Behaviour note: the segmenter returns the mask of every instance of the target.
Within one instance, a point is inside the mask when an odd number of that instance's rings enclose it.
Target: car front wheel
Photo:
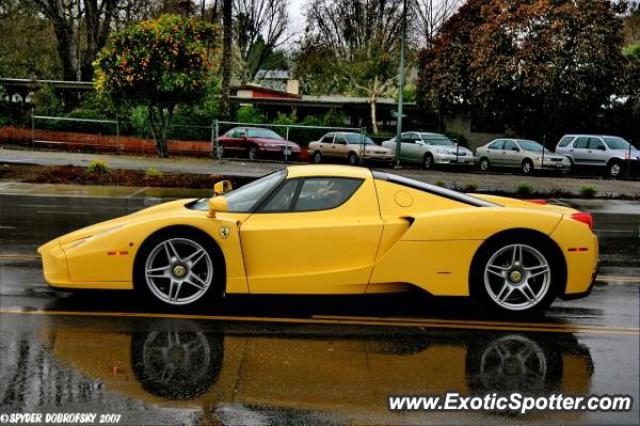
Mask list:
[[[489,171],[490,167],[490,163],[488,158],[484,157],[482,157],[479,163],[481,171],[485,172]]]
[[[474,263],[474,267],[472,271],[472,291],[476,300],[491,311],[512,316],[538,314],[548,307],[556,296],[554,281],[560,278],[559,270],[555,262],[553,254],[546,245],[532,238],[524,238],[509,241],[504,240],[490,244],[483,249]]]
[[[621,162],[616,160],[614,160],[609,163],[607,167],[608,175],[610,178],[615,179],[619,177],[622,173],[623,167]]]
[[[529,159],[524,159],[521,165],[522,174],[525,175],[529,175],[533,173],[534,167],[532,161]]]
[[[357,165],[359,161],[358,158],[357,154],[356,154],[352,152],[352,153],[349,154],[348,159],[348,163],[351,165]]]
[[[429,170],[433,169],[434,165],[434,158],[432,154],[428,153],[424,156],[423,163],[424,169]]]
[[[250,160],[254,160],[257,159],[258,155],[257,147],[256,146],[252,146],[249,150],[248,153],[248,157]]]
[[[211,294],[216,282],[216,278],[214,274],[215,260],[214,253],[208,248],[209,244],[204,238],[198,235],[172,233],[155,237],[143,246],[137,262],[135,274],[136,289],[141,291],[146,299],[149,295],[154,302],[159,302],[164,305],[177,306],[192,305],[205,299]]]

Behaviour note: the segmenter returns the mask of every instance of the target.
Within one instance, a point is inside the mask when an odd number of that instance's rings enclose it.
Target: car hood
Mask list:
[[[139,219],[155,216],[162,216],[175,214],[175,211],[182,210],[187,203],[193,201],[193,199],[181,199],[160,204],[138,211],[134,213],[85,227],[59,237],[60,244],[64,244],[89,237],[103,235],[107,233],[121,228],[126,224],[128,225],[134,223]]]

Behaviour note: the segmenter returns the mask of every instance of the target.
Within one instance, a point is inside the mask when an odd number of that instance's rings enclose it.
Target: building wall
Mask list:
[[[485,144],[493,139],[505,137],[506,133],[492,133],[471,131],[471,121],[469,117],[464,115],[456,115],[454,116],[448,116],[444,118],[444,126],[446,131],[450,132],[454,132],[465,136],[468,141],[468,146],[470,149],[474,149]]]

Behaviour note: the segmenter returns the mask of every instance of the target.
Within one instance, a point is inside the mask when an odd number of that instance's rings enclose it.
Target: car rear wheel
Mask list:
[[[471,273],[472,280],[471,285],[474,298],[483,306],[494,313],[512,316],[522,316],[540,313],[550,305],[556,294],[556,282],[562,277],[553,253],[547,245],[534,238],[521,237],[508,240],[502,239],[489,244],[485,246],[474,261]]]
[[[321,163],[322,159],[322,155],[319,151],[315,151],[312,157],[313,162],[317,164]]]
[[[423,159],[423,165],[424,169],[429,170],[433,169],[434,165],[434,158],[432,154],[430,153],[426,153]]]
[[[352,152],[348,155],[348,163],[351,165],[357,165],[359,161],[357,154],[356,154]]]
[[[257,148],[256,146],[252,146],[251,148],[250,146],[248,153],[248,157],[250,160],[254,160],[257,159],[258,155]]]
[[[521,165],[522,174],[525,175],[531,175],[534,169],[533,162],[529,159],[524,159]]]
[[[216,288],[215,261],[214,252],[208,248],[210,244],[205,238],[195,233],[179,233],[175,232],[155,237],[143,246],[136,265],[136,289],[141,291],[144,297],[150,297],[155,302],[159,302],[164,305],[179,306],[193,305],[206,299],[211,294],[215,292],[211,289]]]
[[[490,167],[490,163],[488,158],[484,157],[482,157],[479,163],[481,171],[485,172],[489,171]]]
[[[614,179],[618,178],[622,174],[623,168],[622,164],[621,162],[616,160],[611,160],[607,166],[607,171],[610,178]]]
[[[222,144],[218,144],[216,148],[216,154],[218,158],[223,158],[224,156],[224,147]]]

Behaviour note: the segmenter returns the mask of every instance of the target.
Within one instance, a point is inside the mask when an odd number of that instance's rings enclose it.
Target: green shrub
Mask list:
[[[265,122],[265,116],[259,108],[255,108],[251,106],[242,106],[237,110],[236,115],[236,121],[243,123],[259,124]]]
[[[582,197],[587,198],[592,198],[596,195],[597,191],[598,190],[594,187],[590,185],[583,185],[580,189],[580,193]]]
[[[154,179],[158,179],[162,178],[164,174],[160,171],[153,167],[149,167],[145,172],[145,178],[153,180]]]
[[[466,184],[466,185],[464,188],[464,192],[474,192],[477,190],[478,186],[476,183],[470,182]]]
[[[516,193],[519,195],[529,195],[533,193],[534,191],[533,186],[526,182],[522,182],[517,186]]]
[[[439,180],[435,182],[435,185],[442,187],[446,187],[446,185],[444,181],[440,180]]]
[[[86,170],[89,173],[94,173],[98,174],[107,173],[109,172],[109,168],[107,162],[102,160],[93,160],[87,165]]]

